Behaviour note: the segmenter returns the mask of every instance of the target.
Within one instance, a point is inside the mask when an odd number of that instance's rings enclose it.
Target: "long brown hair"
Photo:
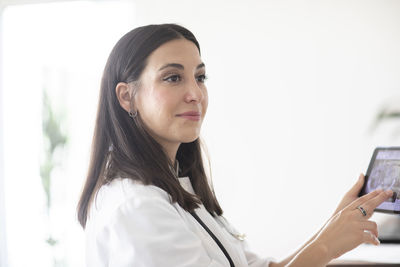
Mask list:
[[[154,185],[168,192],[172,202],[177,202],[184,210],[193,211],[202,202],[211,215],[222,215],[223,212],[207,179],[204,168],[199,139],[189,143],[181,143],[176,156],[180,166],[180,176],[189,176],[197,197],[189,193],[182,188],[170,168],[171,162],[161,145],[155,141],[145,128],[139,113],[133,120],[129,115],[120,105],[115,92],[116,85],[120,82],[130,83],[138,81],[141,74],[146,65],[147,58],[153,51],[163,44],[171,40],[184,38],[194,43],[200,52],[200,46],[194,35],[188,30],[176,24],[163,24],[159,25],[150,25],[137,28],[124,35],[117,43],[111,52],[105,67],[102,79],[96,121],[92,143],[91,157],[86,180],[77,208],[79,223],[85,228],[91,204],[101,186],[106,184],[119,177],[124,177],[142,182],[147,185]]]

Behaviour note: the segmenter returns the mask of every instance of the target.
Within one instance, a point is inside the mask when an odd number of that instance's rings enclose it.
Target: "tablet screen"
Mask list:
[[[392,197],[388,199],[376,208],[377,211],[380,211],[392,213],[400,213],[400,147],[390,147],[388,148],[376,148],[367,171],[366,178],[366,182],[363,189],[363,193],[368,193],[377,189],[381,189],[386,190],[391,189],[394,193]]]

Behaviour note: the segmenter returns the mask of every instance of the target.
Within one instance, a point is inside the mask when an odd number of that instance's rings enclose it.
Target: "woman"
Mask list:
[[[243,237],[222,216],[223,212],[208,181],[204,170],[199,137],[201,125],[207,110],[208,97],[204,82],[206,78],[205,65],[201,60],[199,44],[193,34],[183,27],[172,24],[162,24],[136,28],[121,38],[112,51],[105,68],[103,76],[88,175],[78,207],[78,217],[87,234],[87,266],[110,266],[114,267],[155,266],[324,266],[331,260],[363,243],[378,244],[376,224],[368,220],[376,206],[389,197],[391,192],[376,191],[357,199],[363,183],[363,175],[345,196],[334,214],[321,230],[294,254],[279,262],[257,256],[249,251]]]

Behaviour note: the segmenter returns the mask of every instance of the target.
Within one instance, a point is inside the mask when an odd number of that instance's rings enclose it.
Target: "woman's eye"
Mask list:
[[[197,76],[197,81],[203,83],[204,83],[207,78],[208,77],[204,74]]]
[[[164,81],[171,82],[177,82],[181,80],[181,77],[178,75],[171,75],[163,79]]]

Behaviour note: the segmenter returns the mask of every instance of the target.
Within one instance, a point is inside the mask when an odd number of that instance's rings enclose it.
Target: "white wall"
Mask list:
[[[6,236],[5,213],[4,194],[4,169],[3,165],[4,161],[3,148],[3,132],[4,131],[0,130],[0,266],[7,266],[7,259]],[[3,9],[0,1],[0,58],[2,58],[2,43],[3,38],[2,33],[2,15]],[[2,80],[2,76],[3,70],[2,72],[3,65],[2,67],[2,62],[0,59],[0,107],[3,105]],[[0,108],[0,125],[0,129],[3,129],[3,119],[2,108]]]
[[[391,126],[386,125],[385,131],[379,130],[372,136],[369,131],[375,115],[386,100],[400,96],[400,1],[343,1],[213,1],[209,0],[197,1],[176,0],[162,1],[137,0],[136,5],[136,24],[175,22],[186,26],[196,34],[202,47],[202,55],[209,75],[208,86],[210,101],[209,110],[203,130],[203,136],[210,151],[214,183],[217,194],[228,218],[242,231],[246,233],[254,249],[262,254],[279,258],[292,251],[315,232],[332,213],[341,197],[357,178],[360,172],[365,172],[374,147],[378,145],[399,145],[400,138],[390,137]]]
[[[292,251],[315,232],[327,219],[344,193],[356,179],[359,173],[365,171],[374,147],[378,145],[399,145],[400,138],[390,136],[396,122],[383,124],[372,136],[369,129],[377,112],[386,101],[400,96],[400,49],[400,2],[376,0],[298,1],[241,1],[135,0],[136,26],[151,23],[175,22],[186,26],[196,34],[200,42],[209,77],[208,84],[210,100],[208,115],[203,130],[203,136],[209,148],[216,191],[227,217],[241,231],[246,233],[253,248],[261,254],[280,258]],[[0,4],[14,2],[0,0]],[[0,184],[2,170],[0,165]],[[17,0],[22,3],[29,0]]]

